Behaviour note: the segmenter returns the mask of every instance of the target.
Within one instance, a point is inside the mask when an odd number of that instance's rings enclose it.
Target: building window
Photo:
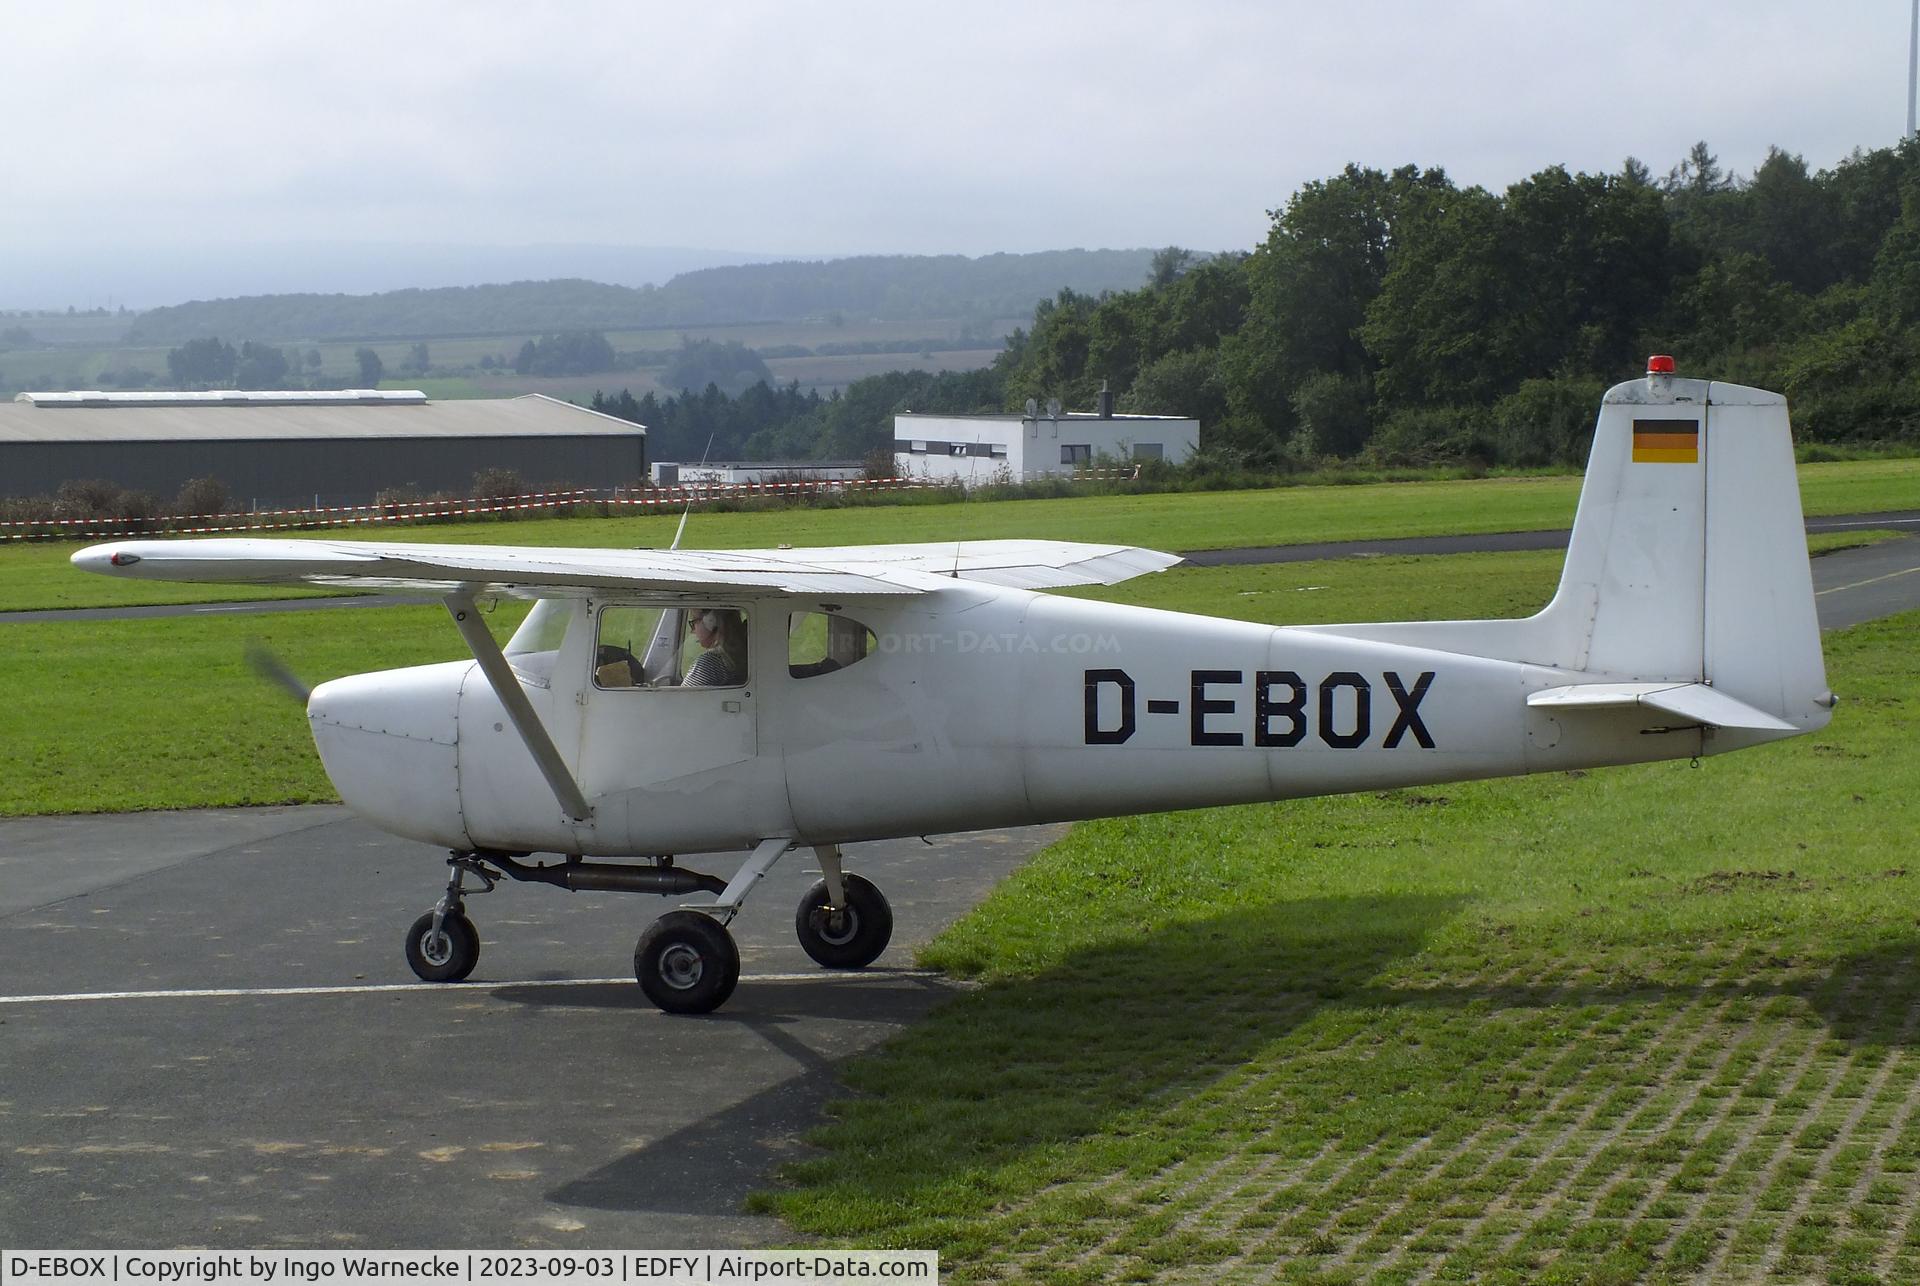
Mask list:
[[[924,441],[915,440],[896,440],[896,450],[914,454],[926,454],[929,445]]]
[[[1060,463],[1076,467],[1091,465],[1092,449],[1090,444],[1062,444],[1060,448]]]
[[[1164,448],[1162,443],[1134,443],[1132,450],[1132,458],[1137,461],[1153,460],[1155,461],[1164,459]]]
[[[991,448],[991,458],[1005,459],[1008,454],[1008,449],[1006,445],[998,444],[994,444]]]

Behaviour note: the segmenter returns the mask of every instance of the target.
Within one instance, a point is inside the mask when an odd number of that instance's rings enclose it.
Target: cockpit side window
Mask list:
[[[789,615],[789,674],[795,678],[810,678],[834,672],[856,663],[878,650],[877,636],[865,625],[837,613],[815,612],[796,612]]]
[[[600,689],[737,687],[747,682],[747,612],[723,605],[671,606],[613,605],[598,612],[593,679]]]

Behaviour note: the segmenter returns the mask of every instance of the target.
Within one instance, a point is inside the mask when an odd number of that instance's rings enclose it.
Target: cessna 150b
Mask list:
[[[1175,565],[1177,557],[1129,547],[1026,541],[720,552],[450,546],[319,540],[197,539],[100,544],[72,556],[81,569],[126,577],[439,592],[473,659],[335,679],[312,690],[307,713],[323,764],[344,802],[381,828],[451,850],[447,891],[408,931],[406,957],[423,980],[463,979],[479,958],[465,879],[539,881],[571,889],[713,896],[660,917],[639,939],[634,966],[644,993],[669,1012],[710,1012],[735,989],[740,960],[727,926],[771,865],[794,846],[810,846],[824,874],[799,904],[795,927],[807,953],[827,968],[861,968],[886,948],[892,917],[880,890],[842,867],[841,846],[859,841],[1713,754],[1821,728],[1830,714],[1784,398],[1764,391],[1672,376],[1671,359],[1655,359],[1648,374],[1605,395],[1559,591],[1530,619],[1277,627],[1043,594],[1050,587],[1112,583]],[[504,650],[484,626],[475,599],[501,593],[535,601]],[[677,864],[676,854],[747,851],[728,880]]]

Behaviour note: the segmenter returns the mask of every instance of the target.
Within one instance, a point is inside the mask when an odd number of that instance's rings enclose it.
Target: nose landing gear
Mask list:
[[[496,882],[470,860],[456,857],[448,859],[452,870],[446,890],[433,910],[419,917],[409,929],[405,946],[406,960],[417,976],[429,982],[455,982],[465,980],[477,965],[480,952],[480,941],[477,931],[465,912],[463,879],[470,869],[486,883],[482,892],[491,892]]]

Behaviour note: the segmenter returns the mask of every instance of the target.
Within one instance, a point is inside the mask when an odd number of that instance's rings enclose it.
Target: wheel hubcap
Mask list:
[[[437,934],[430,929],[421,938],[421,955],[428,963],[435,966],[445,965],[452,957],[452,946],[450,935],[443,930]]]
[[[849,908],[836,909],[822,908],[815,914],[815,928],[820,938],[830,945],[843,946],[852,941],[858,933],[859,924],[857,915]]]
[[[687,990],[698,983],[704,971],[704,964],[698,952],[689,945],[676,943],[670,946],[660,954],[657,968],[660,976],[666,984],[678,990]]]

